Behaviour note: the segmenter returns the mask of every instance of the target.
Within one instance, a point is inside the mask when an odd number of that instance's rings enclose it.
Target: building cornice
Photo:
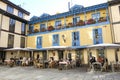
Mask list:
[[[103,3],[101,4],[95,5],[93,6],[85,7],[81,9],[79,9],[75,11],[70,11],[59,14],[53,15],[47,17],[41,18],[39,18],[35,20],[29,21],[29,24],[33,24],[46,21],[53,20],[58,18],[62,18],[70,16],[77,14],[88,12],[93,11],[99,9],[97,10],[102,9],[108,8],[108,3]]]
[[[11,18],[19,21],[24,23],[28,23],[28,21],[24,19],[12,14],[8,12],[3,10],[0,8],[0,14],[7,16]]]
[[[0,0],[3,2],[15,8],[28,15],[30,15],[30,12],[29,12],[22,8],[17,5],[16,5],[8,0]]]
[[[120,4],[120,0],[111,0],[113,1],[109,1],[108,4],[110,6]]]

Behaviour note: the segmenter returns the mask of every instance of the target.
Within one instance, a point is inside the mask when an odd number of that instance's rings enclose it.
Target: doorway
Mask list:
[[[59,60],[60,60],[64,58],[63,51],[58,51],[58,56]]]

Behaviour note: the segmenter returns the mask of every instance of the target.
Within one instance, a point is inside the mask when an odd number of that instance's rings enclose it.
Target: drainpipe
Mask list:
[[[5,13],[1,13],[1,17],[0,28],[0,38],[1,36],[1,32],[3,19],[3,14]]]
[[[115,36],[114,32],[113,23],[112,15],[111,6],[107,8],[110,10],[106,12],[109,13],[110,18],[109,16],[110,20],[110,28],[112,40],[112,43],[115,43]],[[107,10],[107,9],[106,8],[106,10]],[[108,14],[107,15],[108,17]]]

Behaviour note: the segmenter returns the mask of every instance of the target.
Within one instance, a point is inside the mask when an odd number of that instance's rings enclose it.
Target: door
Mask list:
[[[58,56],[59,60],[60,60],[64,58],[63,51],[58,51]]]

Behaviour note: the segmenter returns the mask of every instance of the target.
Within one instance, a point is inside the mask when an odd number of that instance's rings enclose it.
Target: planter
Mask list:
[[[35,29],[34,32],[35,33],[39,32],[39,30],[37,29]]]
[[[104,22],[108,20],[104,17],[100,17],[98,21],[99,22]]]
[[[85,24],[86,23],[82,20],[81,20],[75,25],[78,26],[84,26]]]
[[[43,28],[42,27],[41,32],[45,32],[46,30],[47,29]]]
[[[66,27],[68,28],[73,26],[73,24],[72,23],[68,23],[68,25]]]
[[[97,22],[93,19],[89,19],[87,22],[88,26],[90,24],[95,24]]]
[[[48,29],[48,31],[50,31],[54,30],[54,27],[53,26],[49,26]]]

